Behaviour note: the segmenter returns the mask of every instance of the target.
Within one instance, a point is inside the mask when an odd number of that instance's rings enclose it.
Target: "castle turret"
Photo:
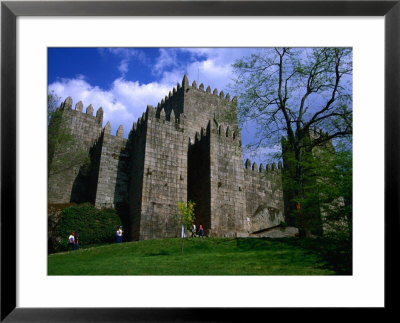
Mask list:
[[[99,125],[101,126],[103,122],[103,110],[101,106],[97,111],[96,114],[96,119]]]
[[[75,106],[75,110],[79,112],[82,112],[83,108],[83,104],[82,101],[79,101]]]
[[[89,116],[93,116],[93,112],[94,110],[92,105],[90,104],[86,109],[86,114],[91,115]]]
[[[117,130],[116,137],[123,138],[124,130],[123,131],[123,127],[121,124]]]
[[[189,81],[187,75],[185,74],[182,81],[182,86],[185,90],[186,89],[189,87]]]
[[[109,122],[107,122],[104,128],[104,133],[110,135],[111,133],[111,126]]]
[[[72,106],[73,102],[71,97],[69,95],[62,104],[61,107],[61,109],[66,110],[71,110],[72,108]]]

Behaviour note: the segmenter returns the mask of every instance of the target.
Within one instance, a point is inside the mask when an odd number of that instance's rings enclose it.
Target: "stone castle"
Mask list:
[[[243,160],[240,129],[237,120],[237,99],[209,87],[205,89],[203,84],[197,85],[195,81],[190,85],[185,74],[182,84],[178,84],[156,107],[148,106],[146,112],[136,121],[125,140],[121,125],[113,136],[109,122],[103,127],[103,111],[100,107],[94,116],[94,108],[89,104],[84,114],[82,102],[78,102],[73,110],[70,96],[60,105],[63,126],[68,128],[82,148],[90,152],[90,169],[85,171],[85,165],[79,165],[49,176],[48,187],[48,203],[91,202],[97,207],[112,207],[117,209],[123,222],[129,240],[153,239],[179,236],[180,232],[174,220],[177,210],[177,201],[195,201],[196,225],[202,224],[206,235],[222,237],[245,236],[279,225],[284,219],[284,204],[281,173],[282,163],[263,166]],[[55,151],[52,162],[56,162],[59,152]],[[228,114],[234,117],[227,118]]]

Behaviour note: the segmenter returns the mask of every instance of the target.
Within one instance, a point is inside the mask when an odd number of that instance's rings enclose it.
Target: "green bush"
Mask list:
[[[280,225],[282,228],[286,228],[288,226],[286,222],[285,221],[281,221],[280,224]]]
[[[58,232],[58,225],[62,215],[62,211],[66,208],[77,205],[74,203],[65,203],[61,204],[48,204],[48,252],[51,253],[57,251],[57,247],[62,240]]]
[[[88,203],[78,205],[69,207],[63,210],[57,227],[58,235],[61,238],[55,247],[56,251],[66,250],[68,245],[68,238],[72,231],[75,233],[75,237],[79,232],[79,242],[80,246],[86,246],[91,244],[95,244],[111,242],[115,241],[115,233],[117,229],[121,224],[121,220],[114,209],[104,209],[100,210]]]

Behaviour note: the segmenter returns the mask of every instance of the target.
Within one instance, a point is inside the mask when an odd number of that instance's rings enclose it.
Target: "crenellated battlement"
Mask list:
[[[282,168],[282,163],[280,160],[277,165],[276,163],[266,164],[265,166],[261,163],[259,167],[258,167],[256,162],[251,163],[250,159],[246,159],[244,166],[245,170],[256,173],[265,174],[271,173],[275,173],[276,174],[281,172]]]
[[[329,133],[324,131],[323,129],[314,127],[314,128],[310,129],[312,128],[309,129],[310,137],[314,139],[316,139],[322,137],[328,137],[329,135]]]
[[[241,140],[240,133],[239,129],[232,130],[229,125],[220,124],[214,119],[208,121],[207,127],[201,127],[199,131],[194,132],[193,138],[189,138],[190,144],[194,144],[201,141],[204,137],[208,137],[211,133],[218,139],[223,141],[228,142],[235,146],[241,147]]]
[[[210,129],[211,133],[218,135],[221,139],[229,140],[233,142],[236,145],[240,145],[241,147],[241,139],[240,132],[239,128],[224,124],[220,123],[215,119],[209,121],[208,126]]]
[[[211,92],[211,87],[207,86],[206,90],[204,90],[204,85],[202,82],[197,88],[197,82],[193,81],[191,86],[189,86],[189,80],[188,80],[186,75],[185,74],[183,83],[186,84],[185,87],[186,89],[197,90],[197,92],[208,94],[213,96],[218,97],[225,102],[237,102],[237,98],[236,96],[231,100],[229,92],[225,95],[223,91],[218,92],[217,88],[214,89],[212,93]],[[186,79],[188,81],[185,81],[185,77]]]
[[[74,110],[72,109],[73,101],[72,99],[69,95],[61,104],[59,108],[62,111],[75,111],[76,113],[80,113],[84,115],[93,117],[93,114],[94,110],[92,105],[90,104],[86,109],[85,114],[83,111],[83,105],[82,101],[78,101],[75,106]],[[95,117],[94,117],[97,122],[97,124],[102,125],[103,119],[103,110],[101,106],[97,111]]]
[[[182,112],[180,115],[180,118],[176,117],[174,110],[172,110],[167,114],[166,110],[163,106],[161,109],[156,108],[152,106],[148,105],[147,109],[145,114],[146,118],[145,120],[155,120],[162,123],[183,125],[184,123],[185,116]]]
[[[185,75],[182,81],[182,85],[179,83],[157,104],[156,111],[156,115],[159,117],[163,110],[168,121],[172,110],[174,111],[175,117],[179,119],[180,118],[180,114],[184,112],[185,95],[187,95],[189,91],[194,91],[200,95],[204,95],[210,98],[218,98],[222,104],[232,103],[237,104],[237,96],[233,97],[232,101],[229,93],[226,94],[222,91],[218,92],[216,87],[211,94],[211,88],[209,85],[205,91],[203,82],[197,88],[197,82],[193,80],[192,85],[189,85],[189,81],[187,75]]]

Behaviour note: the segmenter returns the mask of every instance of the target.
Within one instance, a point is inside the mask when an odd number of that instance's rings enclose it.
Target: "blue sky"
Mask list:
[[[229,91],[229,85],[232,81],[233,74],[232,65],[236,59],[249,55],[254,49],[242,48],[48,48],[48,89],[61,98],[60,102],[70,95],[74,105],[79,101],[83,101],[84,109],[91,103],[95,110],[102,107],[104,111],[104,117],[103,128],[108,120],[111,125],[111,133],[115,135],[119,125],[123,125],[125,138],[131,129],[133,124],[142,114],[148,105],[156,106],[177,84],[182,82],[183,75],[187,73],[190,83],[195,79],[198,84],[202,83],[207,87],[216,88],[234,96],[236,94]],[[244,145],[252,140],[253,133],[251,129],[242,129],[242,140]],[[258,164],[265,161],[261,155],[257,158],[252,157]],[[250,157],[245,153],[244,158]]]

